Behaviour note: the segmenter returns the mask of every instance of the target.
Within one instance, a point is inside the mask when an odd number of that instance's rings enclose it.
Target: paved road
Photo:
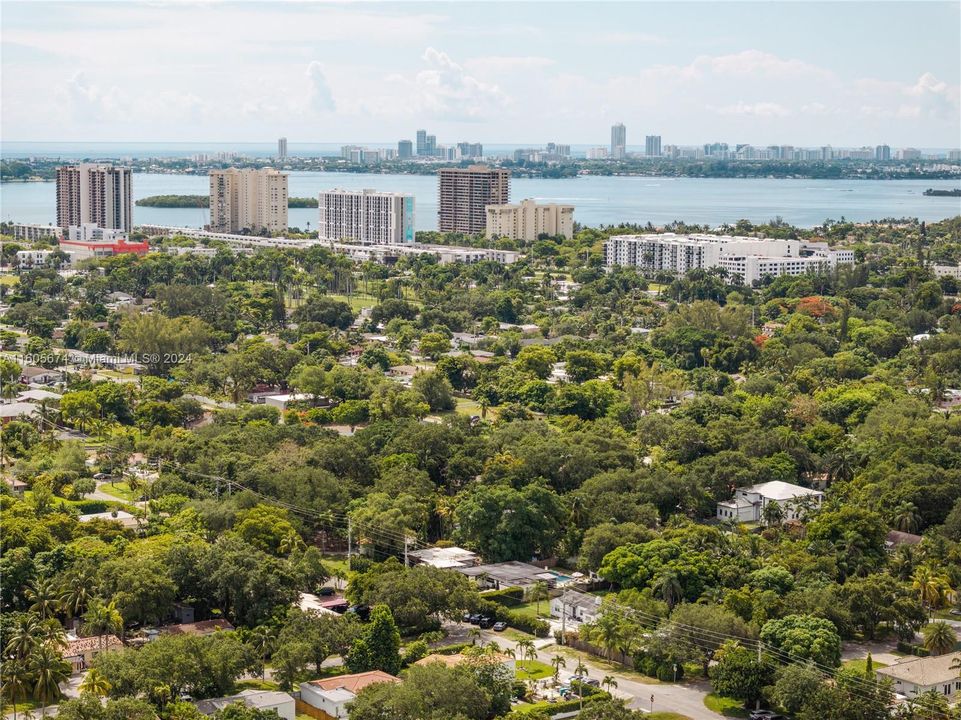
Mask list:
[[[654,696],[654,711],[677,711],[695,720],[724,720],[724,716],[707,709],[704,704],[704,697],[711,691],[707,681],[690,681],[676,684],[662,683],[650,683],[639,680],[636,673],[629,674],[603,666],[589,655],[569,648],[560,648],[549,638],[535,641],[538,660],[549,665],[553,655],[557,653],[576,653],[588,669],[588,676],[600,681],[607,675],[613,676],[619,684],[612,694],[629,700],[630,707],[647,711],[651,709],[650,697]],[[505,648],[516,648],[516,642],[499,633],[483,630],[478,642],[485,644],[493,640]],[[451,636],[466,636],[467,628],[462,623],[447,628]],[[572,663],[568,659],[568,665],[561,674],[573,675]]]

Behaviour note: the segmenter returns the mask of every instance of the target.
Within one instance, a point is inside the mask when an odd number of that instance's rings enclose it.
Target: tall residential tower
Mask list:
[[[626,155],[626,126],[622,123],[617,123],[611,127],[611,138],[610,157],[613,159],[623,159]]]
[[[319,193],[319,211],[318,238],[336,241],[351,240],[367,245],[390,245],[414,243],[414,196],[407,194],[380,192],[370,189],[358,191],[334,189]]]
[[[487,205],[504,205],[509,202],[510,170],[491,168],[485,165],[472,165],[466,168],[446,168],[438,171],[439,187],[438,228],[440,232],[457,232],[469,234],[480,234],[485,232],[487,221]]]
[[[58,167],[56,176],[57,194],[57,225],[66,230],[72,226],[92,224],[105,229],[116,229],[129,232],[132,227],[132,174],[130,168],[101,164],[84,163]]]
[[[288,228],[288,175],[273,169],[231,169],[210,171],[210,230],[215,232],[236,233],[246,231],[254,233],[286,232]]]

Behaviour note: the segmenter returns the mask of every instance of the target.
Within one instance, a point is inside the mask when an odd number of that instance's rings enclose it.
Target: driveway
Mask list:
[[[573,675],[573,664],[569,655],[578,656],[588,669],[588,676],[599,681],[606,676],[614,677],[618,685],[612,692],[615,696],[627,699],[631,708],[650,711],[652,694],[654,698],[654,711],[675,711],[696,720],[725,720],[723,716],[706,708],[703,700],[711,690],[708,681],[690,681],[674,684],[642,681],[636,673],[623,671],[603,666],[592,656],[568,647],[558,647],[552,638],[536,639],[537,659],[549,665],[553,654],[562,654],[568,657],[567,667],[562,670],[562,675]],[[517,643],[503,634],[483,629],[477,643],[482,645],[494,640],[503,648],[516,648]],[[458,623],[445,628],[452,637],[467,639],[467,632],[471,627]]]

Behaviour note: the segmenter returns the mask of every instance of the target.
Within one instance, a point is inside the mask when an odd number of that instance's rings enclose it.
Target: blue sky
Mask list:
[[[662,134],[665,143],[696,144],[711,141],[846,146],[886,142],[894,146],[955,147],[961,144],[961,2],[602,2],[460,3],[24,2],[2,0],[2,127],[4,140],[256,142],[285,135],[295,142],[385,142],[412,137],[417,127],[426,127],[442,141],[475,140],[490,143],[607,143],[612,122],[627,124],[629,145],[641,144],[646,133]]]

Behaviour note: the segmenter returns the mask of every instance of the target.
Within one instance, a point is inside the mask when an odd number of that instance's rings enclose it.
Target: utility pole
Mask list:
[[[405,534],[404,539],[404,563],[405,567],[409,567],[408,548],[408,544],[409,538]]]
[[[352,522],[349,516],[348,519],[348,528],[347,537],[348,543],[347,558],[347,562],[348,572],[351,568],[352,542]]]

